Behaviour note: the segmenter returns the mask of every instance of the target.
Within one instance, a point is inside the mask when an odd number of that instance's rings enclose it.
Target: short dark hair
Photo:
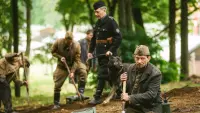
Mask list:
[[[86,34],[89,34],[94,32],[92,31],[94,30],[90,29],[88,30],[87,30]]]

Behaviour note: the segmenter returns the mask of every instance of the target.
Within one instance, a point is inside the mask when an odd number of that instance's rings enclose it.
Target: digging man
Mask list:
[[[56,70],[54,71],[53,78],[55,84],[54,87],[54,105],[53,109],[57,109],[61,106],[59,105],[60,99],[60,94],[61,88],[65,81],[68,76],[68,75],[73,78],[75,72],[78,76],[78,90],[83,98],[85,97],[83,96],[85,88],[87,76],[86,66],[82,63],[81,64],[80,56],[81,52],[80,45],[79,43],[74,41],[73,38],[72,32],[67,31],[65,37],[57,40],[56,41],[53,45],[52,48],[52,55],[58,59]],[[65,60],[68,65],[70,69],[70,74],[67,70],[63,62],[65,62]]]
[[[12,107],[11,95],[10,82],[13,81],[17,84],[21,86],[24,85],[28,85],[28,83],[27,81],[23,81],[23,82],[19,80],[17,74],[20,67],[23,67],[23,61],[26,69],[27,68],[31,65],[30,64],[27,58],[25,56],[23,60],[22,61],[22,56],[21,58],[22,53],[8,53],[10,54],[6,54],[4,58],[0,59],[0,101],[2,101],[4,106],[5,113],[11,113],[13,112]]]

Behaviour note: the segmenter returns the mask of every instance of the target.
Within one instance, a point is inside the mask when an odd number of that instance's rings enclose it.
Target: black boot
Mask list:
[[[4,108],[5,113],[12,113],[13,109],[12,111],[12,104],[10,99],[8,100],[3,100]]]
[[[59,104],[60,100],[60,93],[54,93],[54,105],[52,109],[56,109],[60,108],[60,102]]]
[[[97,90],[95,96],[94,94],[94,99],[89,102],[89,104],[94,105],[101,104],[102,102],[99,95],[98,97],[96,94],[100,94],[101,91]]]
[[[96,91],[94,95],[94,99],[89,102],[89,104],[94,105],[96,105],[102,103],[101,99],[100,98],[103,91],[104,86],[105,84],[105,80],[101,79],[99,79],[97,86],[97,87]]]
[[[78,86],[78,90],[81,96],[81,99],[86,100],[90,98],[86,96],[84,96],[84,93],[86,82],[82,81],[79,81]],[[75,100],[80,100],[80,97],[77,95],[74,96]]]

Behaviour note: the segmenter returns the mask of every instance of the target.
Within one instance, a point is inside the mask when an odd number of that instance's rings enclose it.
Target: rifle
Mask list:
[[[28,80],[27,76],[27,72],[24,61],[23,53],[21,53],[21,57],[24,70],[24,80],[27,81]],[[27,99],[28,107],[29,105],[29,89],[28,85],[26,85],[26,89],[27,95],[26,93]]]
[[[123,99],[122,104],[122,113],[125,113],[125,101]],[[126,93],[126,81],[123,81],[123,93]]]
[[[79,92],[74,80],[74,78],[71,78],[73,84],[80,99],[80,100],[84,101],[84,100],[81,95],[80,92]],[[66,61],[63,62],[65,66],[66,67],[69,74],[71,73],[68,65],[66,62]]]

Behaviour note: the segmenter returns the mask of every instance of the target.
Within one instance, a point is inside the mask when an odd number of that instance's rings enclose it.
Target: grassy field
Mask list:
[[[30,74],[29,75],[29,85],[30,95],[29,99],[30,103],[30,106],[36,107],[45,105],[49,105],[53,104],[53,93],[54,85],[53,80],[52,73],[55,68],[55,67],[47,69],[45,65],[33,65],[35,66],[31,66]],[[14,87],[12,83],[11,85],[12,89],[12,93],[13,101],[12,99],[13,105],[14,107],[21,106],[27,106],[27,97],[25,87],[21,87],[21,97],[17,98],[14,95]],[[184,82],[174,82],[166,84],[162,84],[161,88],[162,92],[166,91],[165,92],[175,88],[180,88],[186,86],[200,86],[200,85],[191,83],[192,82],[186,81]],[[66,103],[65,98],[70,95],[74,95],[76,91],[73,85],[68,83],[68,80],[66,80],[66,81],[62,88],[61,95],[61,104],[65,104]],[[85,95],[92,97],[93,94],[95,90],[95,88],[93,88],[88,85],[87,84]]]
[[[53,72],[55,68],[55,66],[52,68],[46,68],[51,66],[49,66],[37,64],[36,65],[32,65],[29,72],[29,88],[30,92],[29,99],[30,103],[29,105],[34,106],[38,106],[54,104],[53,103],[54,83],[53,80]],[[17,98],[14,95],[14,86],[12,82],[11,86],[12,90],[13,104],[14,107],[19,106],[24,106],[28,105],[27,103],[27,96],[26,89],[23,85],[21,88],[21,97]],[[62,87],[61,94],[61,102],[62,104],[66,103],[65,98],[70,95],[75,95],[76,93],[76,91],[73,85],[68,82],[69,80],[67,79]],[[87,90],[85,91],[85,95],[90,96],[92,97],[93,93],[95,90],[88,86],[87,85]],[[21,73],[24,70],[20,70]]]

